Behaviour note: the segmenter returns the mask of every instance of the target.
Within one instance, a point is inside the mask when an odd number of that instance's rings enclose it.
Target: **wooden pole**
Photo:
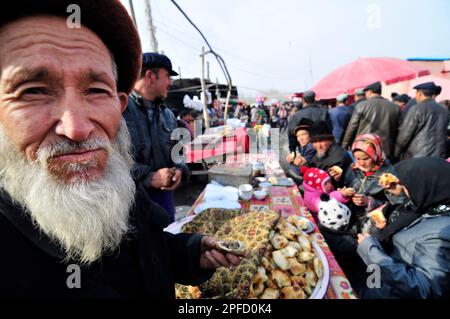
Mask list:
[[[129,0],[129,4],[132,18],[134,23],[137,29],[137,24],[134,8],[132,0]]]
[[[151,50],[154,52],[158,52],[158,44],[157,39],[155,33],[155,29],[153,24],[151,7],[150,0],[146,0],[144,1],[146,8],[146,12],[148,29],[150,34],[150,40]]]
[[[207,97],[206,93],[205,76],[205,50],[203,46],[202,49],[201,60],[202,68],[201,85],[202,89],[203,105],[203,115],[205,122],[205,128],[209,130],[209,118],[207,110]]]
[[[225,105],[224,118],[224,125],[226,125],[228,114],[228,108],[231,96],[231,89],[229,89],[227,93],[226,101]]]

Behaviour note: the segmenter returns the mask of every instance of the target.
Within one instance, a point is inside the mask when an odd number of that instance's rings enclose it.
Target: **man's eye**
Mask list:
[[[44,88],[36,87],[32,87],[34,88],[29,88],[25,90],[24,90],[22,94],[28,94],[35,95],[44,94],[48,94],[48,90],[47,90]]]
[[[109,94],[109,91],[106,90],[101,88],[89,88],[88,91],[89,94]]]

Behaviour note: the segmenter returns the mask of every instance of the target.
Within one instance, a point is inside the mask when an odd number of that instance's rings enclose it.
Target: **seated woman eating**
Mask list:
[[[360,228],[367,219],[366,213],[382,205],[388,201],[388,196],[378,182],[379,177],[384,173],[391,173],[395,174],[395,169],[386,158],[382,148],[382,143],[380,137],[375,134],[370,133],[357,136],[352,146],[352,152],[356,161],[352,165],[352,169],[347,170],[344,180],[346,187],[340,190],[344,195],[352,199],[352,203],[350,207],[355,217],[358,221],[358,225]],[[399,202],[401,199],[397,199]]]
[[[390,203],[384,210],[386,221],[385,225],[378,225],[380,231],[372,236],[368,234],[358,234],[358,253],[366,265],[378,265],[378,275],[374,274],[367,280],[361,283],[362,288],[359,292],[360,297],[365,298],[450,298],[450,164],[443,159],[431,157],[424,157],[403,161],[395,165],[397,181],[381,185],[395,197],[402,196],[408,199],[393,207]],[[390,240],[393,248],[391,252],[386,252],[379,240]],[[367,285],[370,280],[371,284]]]

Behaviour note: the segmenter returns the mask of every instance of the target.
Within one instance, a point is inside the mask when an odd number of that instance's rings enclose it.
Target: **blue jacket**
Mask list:
[[[362,298],[450,298],[450,216],[434,215],[423,215],[409,226],[395,234],[393,238],[394,251],[389,255],[385,252],[378,241],[372,237],[365,239],[357,248],[358,253],[367,265],[380,265],[381,288],[365,288],[360,294]]]
[[[340,144],[346,128],[350,120],[352,114],[352,110],[349,107],[345,106],[339,106],[329,110],[329,114],[333,129],[332,133],[335,137],[336,143]]]
[[[165,167],[169,168],[177,166],[183,170],[183,178],[186,179],[188,170],[185,165],[177,164],[176,166],[171,157],[172,148],[178,142],[172,139],[172,131],[177,128],[177,122],[175,117],[171,110],[164,105],[162,100],[149,101],[144,99],[134,91],[129,97],[128,107],[122,115],[126,121],[133,145],[133,154],[135,162],[132,170],[133,178],[139,183],[143,183],[144,187],[149,187],[151,181],[154,173],[160,169]]]

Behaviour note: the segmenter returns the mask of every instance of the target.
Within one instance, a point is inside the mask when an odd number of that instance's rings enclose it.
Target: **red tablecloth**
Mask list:
[[[298,187],[295,185],[291,187],[272,187],[269,195],[263,200],[257,200],[253,198],[249,201],[240,201],[243,209],[250,210],[273,210],[280,211],[283,216],[296,215],[304,216],[314,223],[315,229],[311,235],[320,246],[326,255],[330,271],[330,280],[326,295],[326,299],[352,299],[356,297],[349,282],[321,234],[314,219],[308,210],[304,205],[303,199]],[[235,160],[231,158],[229,165],[239,165],[252,163],[256,160],[267,163],[271,164],[266,166],[266,175],[280,177],[284,176],[284,172],[279,165],[279,161],[275,158],[273,154],[248,154]],[[196,206],[203,202],[203,198],[204,192],[198,198],[187,215],[192,215]]]

